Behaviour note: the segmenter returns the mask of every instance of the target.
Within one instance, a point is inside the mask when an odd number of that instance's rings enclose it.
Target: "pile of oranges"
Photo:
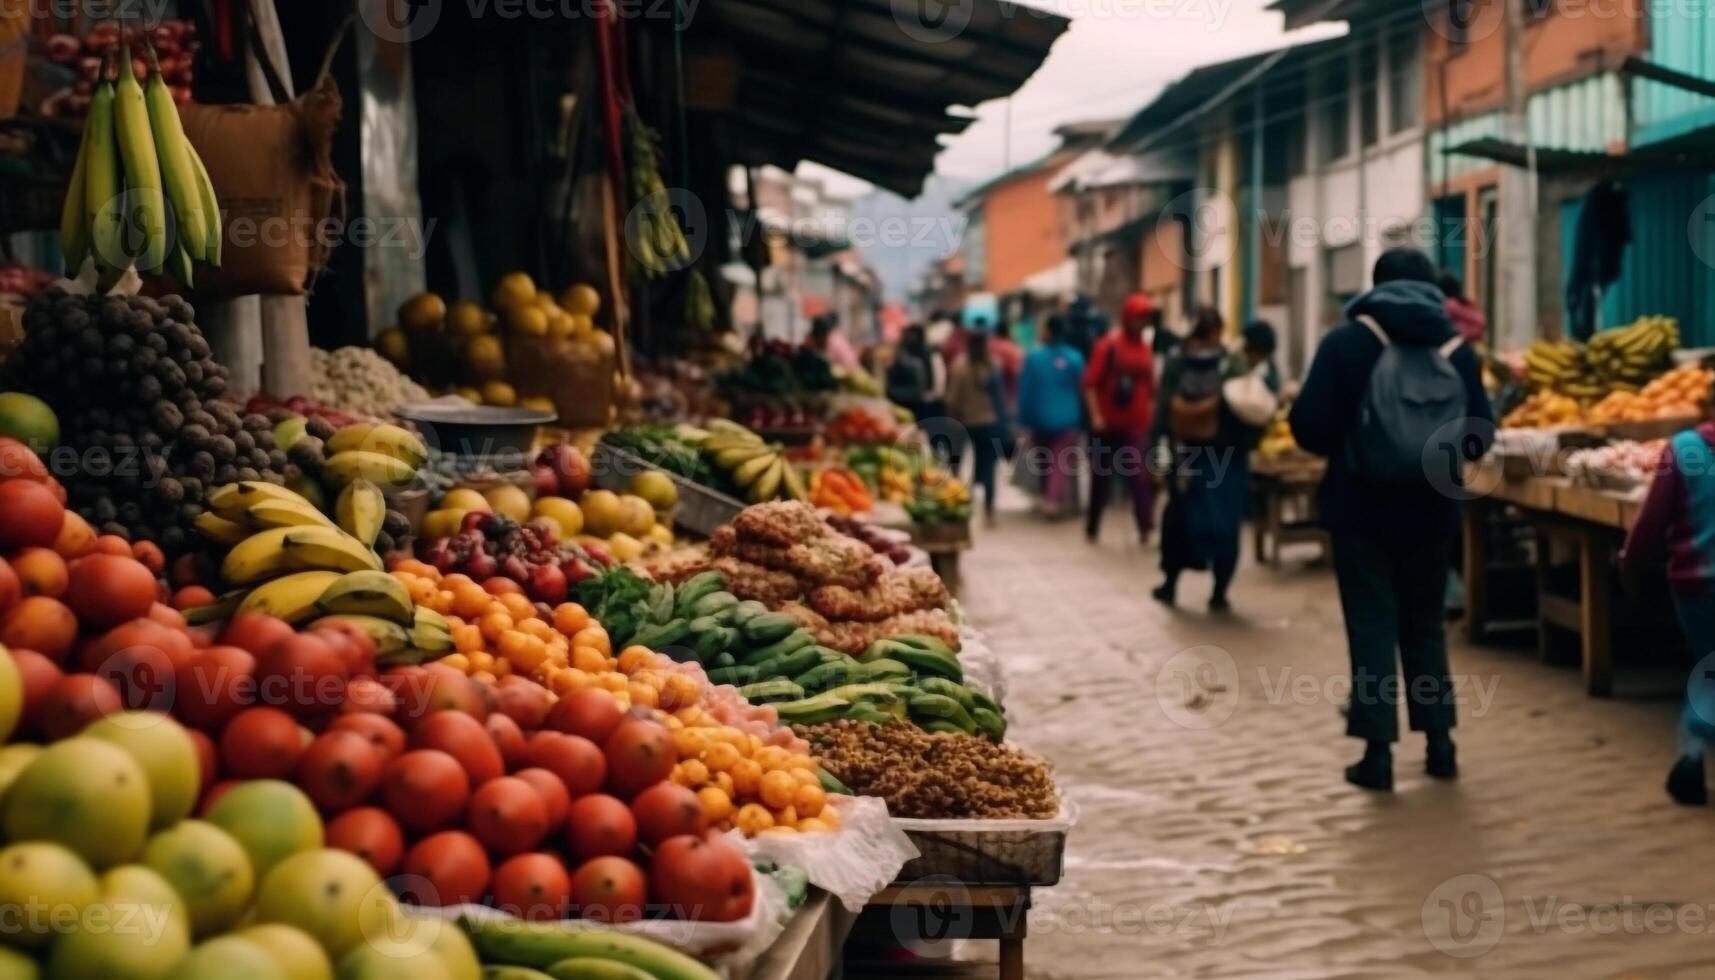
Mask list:
[[[456,650],[437,661],[491,686],[510,676],[524,677],[546,688],[555,699],[590,688],[606,691],[623,709],[648,708],[671,732],[679,759],[670,780],[696,791],[710,826],[723,830],[737,828],[748,836],[766,832],[812,832],[837,830],[840,816],[828,803],[813,757],[765,741],[752,723],[749,731],[724,720],[749,705],[717,702],[702,670],[641,646],[626,647],[615,656],[608,632],[579,604],[567,601],[552,609],[550,619],[520,592],[492,593],[464,574],[443,574],[427,563],[407,559],[395,565],[391,573],[404,585],[414,601],[444,615],[449,623]]]

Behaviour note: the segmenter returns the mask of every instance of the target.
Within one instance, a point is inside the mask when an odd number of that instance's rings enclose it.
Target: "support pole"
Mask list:
[[[1525,347],[1534,340],[1537,332],[1536,271],[1536,205],[1533,175],[1527,170],[1503,165],[1499,184],[1501,297],[1497,305],[1501,321],[1498,337],[1500,347],[1513,349]],[[1530,138],[1524,55],[1524,3],[1502,3],[1505,14],[1504,110],[1502,114],[1506,141],[1515,145],[1525,145]]]

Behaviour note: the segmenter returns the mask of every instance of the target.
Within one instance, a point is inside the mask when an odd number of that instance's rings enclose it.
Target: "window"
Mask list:
[[[1378,47],[1372,43],[1365,43],[1359,48],[1357,80],[1359,89],[1360,129],[1361,146],[1367,148],[1373,146],[1379,138],[1380,132],[1379,112],[1381,85]]]
[[[1388,70],[1389,134],[1396,134],[1416,126],[1419,122],[1418,111],[1423,95],[1421,79],[1421,62],[1417,35],[1406,33],[1391,37],[1388,42]]]
[[[1350,151],[1350,94],[1349,71],[1344,57],[1336,57],[1331,61],[1329,69],[1322,79],[1321,93],[1324,100],[1321,123],[1322,138],[1321,159],[1325,162],[1343,159]]]

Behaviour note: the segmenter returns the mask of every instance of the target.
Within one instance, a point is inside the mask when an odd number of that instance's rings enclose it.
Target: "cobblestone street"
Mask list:
[[[1016,740],[1054,760],[1062,786],[1081,810],[1060,886],[1038,892],[1027,950],[1030,977],[1079,979],[1171,977],[1367,978],[1424,976],[1693,978],[1715,976],[1714,814],[1672,806],[1661,787],[1673,751],[1676,704],[1671,698],[1588,700],[1573,669],[1543,665],[1530,650],[1453,646],[1460,701],[1461,781],[1444,785],[1422,776],[1422,738],[1410,737],[1396,750],[1397,795],[1372,795],[1346,786],[1339,774],[1361,747],[1343,736],[1344,639],[1331,572],[1298,564],[1280,573],[1246,565],[1234,589],[1235,616],[1206,615],[1207,576],[1187,575],[1178,612],[1152,602],[1156,552],[1121,543],[1123,514],[1113,513],[1103,545],[1086,547],[1076,527],[1009,514],[965,556],[967,610],[1006,663]]]

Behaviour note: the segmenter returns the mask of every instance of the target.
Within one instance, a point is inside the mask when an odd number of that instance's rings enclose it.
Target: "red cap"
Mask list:
[[[1134,320],[1150,317],[1155,313],[1156,308],[1151,295],[1139,292],[1131,294],[1125,299],[1122,309],[1122,322],[1129,323]]]

